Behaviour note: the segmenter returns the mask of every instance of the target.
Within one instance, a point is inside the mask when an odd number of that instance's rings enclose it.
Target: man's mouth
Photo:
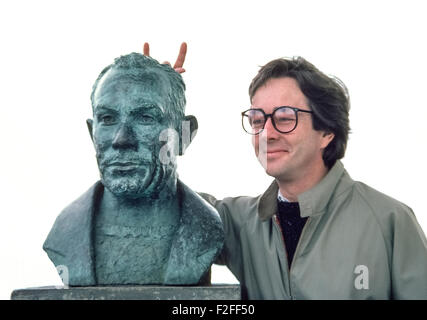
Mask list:
[[[288,152],[287,150],[279,149],[274,149],[272,150],[268,149],[266,153],[267,158],[271,158],[278,157]]]
[[[271,153],[275,153],[288,152],[285,150],[281,149],[277,149],[273,150],[267,149],[267,153],[269,154]]]

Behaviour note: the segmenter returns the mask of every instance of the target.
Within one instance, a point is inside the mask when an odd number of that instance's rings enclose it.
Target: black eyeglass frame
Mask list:
[[[263,109],[255,108],[251,108],[242,112],[241,114],[242,116],[242,126],[245,132],[252,135],[257,135],[261,133],[264,129],[267,121],[270,116],[270,118],[272,123],[275,130],[279,132],[284,134],[289,133],[295,130],[298,124],[298,112],[301,112],[313,114],[315,112],[308,110],[304,110],[299,108],[288,106],[282,106],[275,108],[275,109],[272,113],[268,114],[265,113]],[[278,129],[276,126],[273,116],[277,110],[283,109],[284,108],[285,108],[293,110],[295,114],[295,124],[294,128],[290,130],[285,132]],[[252,110],[256,110],[262,112],[264,116],[264,123],[262,128],[256,133],[249,132],[245,129],[244,122],[244,116],[248,117],[249,116],[245,113]]]

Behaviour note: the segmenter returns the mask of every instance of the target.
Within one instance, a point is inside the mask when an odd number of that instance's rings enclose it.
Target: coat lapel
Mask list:
[[[99,181],[86,192],[62,211],[56,220],[43,246],[44,249],[58,270],[63,270],[65,266],[68,270],[68,280],[63,278],[64,284],[80,286],[85,286],[96,285],[95,269],[94,264],[94,253],[92,237],[94,208],[97,198],[102,195],[103,187]]]

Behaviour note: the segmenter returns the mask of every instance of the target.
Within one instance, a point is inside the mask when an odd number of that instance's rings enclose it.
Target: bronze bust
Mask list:
[[[160,64],[151,58],[135,52],[118,58],[101,72],[93,87],[91,98],[93,114],[93,120],[86,120],[94,146],[101,179],[79,198],[63,210],[56,220],[43,246],[55,266],[68,269],[68,285],[79,286],[135,284],[191,285],[204,284],[211,265],[222,249],[224,237],[221,220],[215,209],[178,179],[176,168],[176,156],[182,154],[194,137],[197,129],[197,119],[193,116],[185,116],[185,85],[181,76],[169,66]]]

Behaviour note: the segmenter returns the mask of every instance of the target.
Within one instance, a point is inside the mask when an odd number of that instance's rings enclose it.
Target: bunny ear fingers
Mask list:
[[[180,74],[185,72],[186,71],[183,67],[183,65],[185,61],[187,50],[187,45],[184,41],[180,46],[180,50],[176,61],[173,67],[176,72],[180,73]],[[150,50],[149,43],[145,42],[143,46],[143,54],[146,56],[150,56]],[[171,66],[170,62],[166,61],[162,63]]]

